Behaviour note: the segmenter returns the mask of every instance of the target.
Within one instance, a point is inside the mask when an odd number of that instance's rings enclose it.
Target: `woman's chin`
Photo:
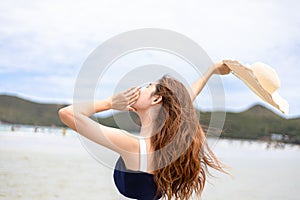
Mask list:
[[[131,112],[132,111],[136,112],[138,108],[138,105],[137,107],[135,102],[134,105],[133,103],[130,107],[132,108]]]

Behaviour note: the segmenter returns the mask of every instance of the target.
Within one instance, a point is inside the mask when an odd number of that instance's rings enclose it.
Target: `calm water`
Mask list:
[[[29,151],[39,152],[43,155],[43,152],[47,152],[47,155],[53,151],[59,149],[65,153],[59,154],[55,154],[56,157],[47,157],[47,160],[41,161],[44,156],[39,157],[40,165],[45,165],[42,177],[49,177],[38,185],[43,188],[43,184],[48,185],[55,182],[62,182],[73,176],[80,176],[82,180],[89,180],[84,183],[86,185],[92,184],[95,189],[89,189],[88,194],[88,199],[117,199],[118,194],[113,184],[111,170],[94,161],[87,153],[83,153],[84,149],[73,132],[68,129],[64,137],[62,128],[53,128],[41,127],[37,129],[29,126],[19,127],[15,127],[14,132],[11,132],[11,126],[0,125],[0,160],[1,168],[0,179],[2,183],[0,188],[0,199],[28,199],[28,197],[36,197],[29,191],[34,191],[30,184],[23,186],[25,181],[30,181],[34,178],[39,180],[39,177],[28,169],[25,173],[29,174],[27,178],[25,176],[14,177],[15,170],[22,170],[24,163],[31,163],[33,166],[37,159],[30,160],[30,156],[27,156],[26,160],[21,162],[18,157],[18,151],[23,153]],[[299,146],[288,145],[275,147],[264,142],[259,142],[221,139],[221,140],[211,142],[213,150],[219,159],[230,168],[229,170],[232,176],[225,175],[211,170],[214,177],[209,177],[203,194],[202,199],[221,199],[240,200],[255,199],[286,200],[299,199],[300,191],[300,173],[298,173],[300,166],[300,151]],[[64,188],[60,188],[61,193],[56,194],[56,198],[50,195],[52,192],[45,189],[44,196],[38,199],[67,199],[67,194],[75,193],[72,199],[76,199],[85,192],[81,190],[77,191],[72,188],[80,186],[69,185],[77,183],[69,183]],[[50,162],[62,162],[62,165],[56,165],[55,168],[68,173],[62,173],[58,178],[50,173],[58,173],[51,169],[45,170]],[[70,159],[67,164],[63,164],[66,156],[81,160],[76,162],[83,162],[87,164],[78,169],[73,167],[70,163],[76,163]],[[23,191],[22,196],[18,197],[13,196],[18,189]],[[3,184],[10,180],[14,186],[12,190],[9,185]],[[76,175],[69,175],[62,180],[58,179],[69,173],[73,173]],[[4,156],[4,152],[11,152],[11,156]],[[78,173],[79,170],[87,171],[87,173]],[[98,173],[97,176],[92,175],[94,171]],[[56,190],[54,186],[48,190]],[[97,182],[97,187],[91,182]],[[101,187],[107,187],[101,192]],[[55,161],[52,159],[60,159],[60,161]],[[95,177],[101,177],[96,181]]]

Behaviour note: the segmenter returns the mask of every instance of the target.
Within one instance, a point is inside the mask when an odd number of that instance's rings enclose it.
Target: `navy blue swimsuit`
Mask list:
[[[129,198],[141,200],[152,200],[161,198],[161,194],[159,192],[157,195],[157,186],[154,180],[154,178],[153,174],[147,173],[143,171],[135,171],[126,169],[125,163],[124,162],[122,158],[120,157],[117,161],[116,166],[115,164],[114,176],[113,174],[115,184],[120,193],[124,196]],[[141,160],[140,158],[140,164],[142,161]],[[142,148],[140,144],[140,149]]]

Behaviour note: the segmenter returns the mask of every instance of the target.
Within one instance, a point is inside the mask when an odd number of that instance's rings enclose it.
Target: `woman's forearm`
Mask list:
[[[80,113],[86,116],[91,116],[96,113],[104,111],[111,109],[111,101],[108,99],[104,100],[98,100],[93,102],[79,103],[75,105],[73,105],[74,109],[74,110],[76,113]]]
[[[191,98],[193,102],[195,99],[199,94],[202,90],[209,79],[214,73],[214,70],[216,70],[212,67],[210,67],[206,72],[203,77],[201,77],[197,80],[191,85],[192,93],[193,91]]]
[[[132,110],[131,105],[139,98],[140,88],[130,88],[130,89],[114,95],[104,100],[100,100],[92,102],[76,103],[67,107],[60,109],[58,113],[61,121],[69,127],[76,131],[77,131],[75,123],[76,122],[79,124],[83,125],[87,123],[89,119],[89,117],[96,113],[112,109],[119,110]]]
[[[202,90],[209,79],[213,74],[225,75],[230,73],[230,71],[231,71],[229,67],[222,62],[224,61],[219,61],[221,62],[216,62],[210,67],[208,69],[204,75],[205,76],[201,77],[193,83],[191,87],[192,91],[191,99],[194,100],[199,94]]]
[[[75,121],[84,119],[91,116],[96,113],[99,112],[111,109],[111,102],[108,100],[101,100],[93,102],[77,103],[75,105],[71,105],[60,109],[58,113],[60,118],[62,122],[72,129],[76,131],[77,131],[76,128]]]

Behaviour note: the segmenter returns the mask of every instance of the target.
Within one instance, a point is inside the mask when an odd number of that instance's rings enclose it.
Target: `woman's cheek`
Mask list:
[[[136,102],[132,105],[133,108],[138,109],[147,109],[145,108],[149,107],[149,100],[146,99],[145,96],[140,96]]]
[[[141,101],[141,95],[133,105],[132,103],[132,107],[136,109],[140,107],[139,106]]]

